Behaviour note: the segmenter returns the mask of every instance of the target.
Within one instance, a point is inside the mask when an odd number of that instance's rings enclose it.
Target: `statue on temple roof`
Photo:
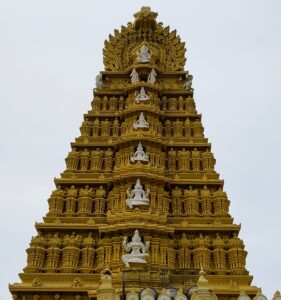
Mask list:
[[[143,187],[141,184],[140,179],[137,179],[136,183],[133,190],[130,191],[128,187],[127,192],[128,199],[127,197],[126,202],[126,203],[129,208],[132,208],[133,206],[142,205],[149,205],[149,194],[150,190],[147,188],[146,193],[143,189]]]
[[[96,76],[96,88],[98,89],[102,89],[103,87],[102,74],[100,74]]]
[[[144,44],[143,44],[140,49],[137,53],[137,61],[141,63],[146,63],[150,62],[151,58],[151,53],[150,55],[149,48]]]
[[[187,90],[193,90],[192,85],[193,76],[187,72],[186,75],[186,82],[184,84],[184,88]]]
[[[139,81],[139,76],[135,68],[134,68],[131,73],[130,75],[131,79],[131,83],[134,84],[138,83]]]
[[[140,91],[140,93],[137,93],[136,91],[135,100],[138,104],[141,101],[146,101],[150,100],[150,98],[146,93],[144,87],[142,87]]]
[[[145,152],[144,150],[141,142],[139,142],[137,149],[133,156],[133,157],[130,158],[130,160],[133,164],[134,163],[138,161],[144,162],[148,162],[149,160],[148,156]]]
[[[156,78],[157,74],[154,69],[152,69],[148,77],[147,82],[147,83],[154,84],[156,83]]]
[[[137,121],[133,124],[133,126],[135,129],[142,128],[147,128],[145,129],[149,128],[149,124],[146,120],[144,116],[143,112],[141,112],[139,117]]]
[[[134,235],[131,242],[127,242],[128,237],[124,237],[123,243],[123,247],[127,253],[127,254],[123,255],[122,258],[123,261],[126,266],[126,267],[130,267],[130,263],[136,263],[145,264],[147,263],[146,259],[147,259],[149,255],[147,252],[149,248],[150,244],[148,240],[145,244],[141,241],[141,238],[139,234],[139,232],[136,228]]]

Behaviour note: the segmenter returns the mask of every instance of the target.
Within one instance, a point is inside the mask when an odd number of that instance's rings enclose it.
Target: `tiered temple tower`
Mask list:
[[[101,274],[106,268],[110,269],[113,287],[120,296],[128,293],[131,288],[140,291],[148,287],[159,293],[164,286],[171,294],[180,287],[184,293],[191,293],[196,287],[199,269],[204,269],[210,287],[220,299],[235,299],[243,289],[250,296],[256,295],[257,289],[251,286],[252,277],[244,266],[247,254],[242,240],[238,237],[240,226],[235,224],[229,213],[229,200],[223,188],[223,182],[214,168],[215,159],[201,122],[201,115],[197,112],[193,96],[192,76],[184,70],[186,49],[176,32],[156,21],[157,14],[145,6],[136,15],[134,21],[108,37],[103,51],[105,70],[97,76],[91,110],[84,115],[80,136],[71,144],[71,150],[66,159],[66,170],[55,181],[56,188],[48,198],[49,210],[43,222],[35,224],[38,235],[32,238],[27,253],[27,264],[20,276],[22,282],[10,285],[10,290],[14,299],[22,300],[27,299],[83,300],[95,298],[99,290]]]

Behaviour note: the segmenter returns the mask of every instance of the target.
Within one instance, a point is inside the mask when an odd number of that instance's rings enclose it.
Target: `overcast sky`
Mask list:
[[[7,287],[8,282],[20,281],[17,275],[26,264],[26,249],[35,230],[34,223],[42,220],[48,209],[47,200],[54,187],[53,178],[66,168],[64,160],[70,148],[70,143],[78,135],[83,115],[90,107],[95,75],[103,69],[102,56],[103,42],[113,30],[133,20],[133,14],[146,4],[159,13],[158,20],[178,31],[187,48],[187,68],[194,76],[195,99],[198,111],[203,114],[203,124],[217,160],[216,168],[225,182],[225,189],[231,201],[230,211],[236,223],[242,223],[241,235],[248,251],[247,268],[254,277],[254,284],[261,287],[270,300],[275,290],[281,288],[281,232],[280,204],[281,186],[280,178],[281,160],[280,121],[281,69],[281,0],[236,0],[150,1],[124,0],[120,1],[70,0],[26,1],[2,0],[0,4],[0,63],[1,119],[0,135],[1,201],[0,220],[1,224],[0,287],[0,299],[10,299]]]

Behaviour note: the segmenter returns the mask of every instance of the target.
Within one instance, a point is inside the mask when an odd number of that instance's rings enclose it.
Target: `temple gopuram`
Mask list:
[[[211,145],[205,136],[201,116],[196,109],[192,84],[192,76],[185,68],[185,44],[176,33],[156,20],[157,16],[149,7],[143,7],[134,17],[134,21],[114,32],[105,42],[103,52],[105,69],[97,77],[90,110],[86,113],[80,129],[81,133],[71,144],[71,150],[66,158],[66,168],[55,181],[55,189],[48,198],[49,210],[41,222],[36,224],[37,235],[33,237],[27,250],[27,262],[20,276],[21,283],[10,284],[9,288],[14,300],[86,300],[90,299],[105,300],[218,300],[266,300],[260,289],[251,285],[253,277],[246,268],[247,252],[239,236],[240,226],[234,223],[229,211],[230,202],[224,189],[224,182],[215,170],[215,160]],[[280,293],[276,292],[273,300],[281,300]]]

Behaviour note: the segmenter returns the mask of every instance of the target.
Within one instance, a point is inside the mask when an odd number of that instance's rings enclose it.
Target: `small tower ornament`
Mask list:
[[[147,129],[149,128],[149,124],[146,120],[144,115],[143,112],[141,112],[139,117],[137,121],[133,124],[133,127],[136,129]]]
[[[123,246],[124,250],[128,253],[122,256],[122,259],[126,267],[130,267],[135,265],[139,265],[144,266],[147,262],[146,260],[149,256],[148,252],[150,244],[148,240],[145,244],[141,241],[141,238],[139,234],[139,231],[136,229],[132,238],[131,242],[126,241],[129,239],[125,236],[123,242]]]
[[[139,178],[138,178],[135,185],[133,190],[127,189],[127,196],[126,203],[129,208],[133,208],[133,206],[144,205],[146,206],[149,205],[149,194],[150,190],[147,188],[146,192],[144,191]]]

